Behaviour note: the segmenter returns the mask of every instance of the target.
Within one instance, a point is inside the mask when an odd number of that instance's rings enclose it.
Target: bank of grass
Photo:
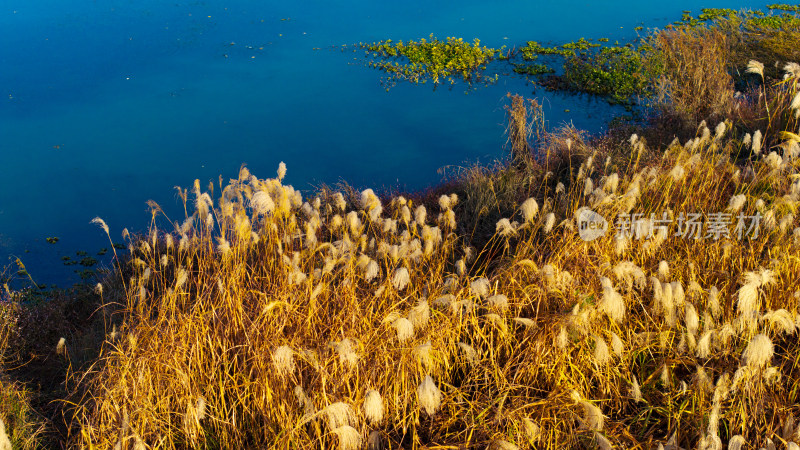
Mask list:
[[[797,413],[797,342],[800,231],[795,218],[800,192],[797,160],[775,152],[741,166],[730,156],[752,149],[723,124],[711,131],[702,126],[691,141],[654,149],[636,138],[604,148],[573,132],[549,136],[550,157],[526,160],[500,170],[473,169],[463,176],[458,195],[443,195],[429,202],[398,197],[382,200],[369,190],[346,197],[329,192],[305,199],[278,178],[259,179],[244,169],[213,198],[196,185],[185,222],[152,228],[149,235],[130,241],[132,252],[123,327],[79,385],[85,395],[75,411],[73,442],[84,446],[145,445],[163,448],[330,448],[360,448],[365,444],[407,448],[458,446],[484,448],[614,446],[645,449],[669,441],[686,448],[743,439],[750,445],[797,440],[795,426],[784,427]],[[576,217],[587,207],[612,220],[622,213],[676,217],[682,212],[730,213],[732,237],[693,239],[658,231],[645,221],[640,236],[617,238],[612,233],[588,243],[578,236]],[[764,216],[759,236],[737,238],[733,229],[738,214]]]
[[[187,212],[181,221],[169,222],[154,203],[151,227],[143,236],[125,234],[130,254],[95,289],[83,288],[43,303],[3,293],[3,392],[0,413],[14,444],[28,448],[373,448],[651,448],[670,444],[684,448],[763,447],[800,443],[797,328],[800,324],[800,191],[798,74],[789,61],[781,61],[782,74],[772,74],[747,60],[749,88],[714,100],[726,72],[710,64],[717,36],[684,32],[663,37],[674,75],[717,77],[677,95],[674,86],[649,124],[626,123],[596,138],[572,127],[542,130],[535,103],[511,100],[509,136],[513,159],[495,166],[467,168],[429,192],[381,197],[370,191],[324,189],[305,197],[283,182],[285,167],[274,178],[260,179],[244,169],[227,183],[179,191]],[[713,213],[728,213],[730,237],[693,239],[675,235],[679,215],[697,212],[707,224]],[[608,219],[611,230],[590,243],[579,237],[579,216],[588,208]],[[641,220],[631,236],[615,236],[617,218],[633,213]],[[747,228],[756,214],[761,217],[758,237],[745,228],[740,239],[736,231],[740,213]],[[649,219],[665,218],[675,220],[665,232]],[[693,92],[707,103],[689,104]]]

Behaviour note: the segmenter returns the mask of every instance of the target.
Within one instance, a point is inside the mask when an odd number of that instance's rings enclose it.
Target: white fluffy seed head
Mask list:
[[[604,425],[604,417],[600,408],[587,400],[579,399],[578,401],[584,409],[583,423],[581,428],[590,430],[601,431]]]
[[[785,309],[779,309],[777,310],[768,312],[762,316],[762,320],[768,323],[770,328],[779,334],[793,334],[796,330],[796,325],[794,316],[790,312]]]
[[[685,305],[685,320],[687,331],[692,335],[696,335],[698,330],[699,324],[699,316],[695,307],[691,303],[687,302]]]
[[[740,315],[750,315],[754,313],[758,310],[758,284],[751,282],[747,282],[738,291],[737,307]]]
[[[274,366],[278,372],[283,376],[290,375],[295,371],[294,351],[287,345],[277,347],[272,356]]]
[[[800,64],[793,62],[788,62],[784,65],[783,70],[787,78],[800,78]]]
[[[697,344],[697,356],[704,359],[708,358],[711,352],[711,342],[714,335],[714,330],[706,330],[700,339]]]
[[[612,332],[611,341],[611,347],[614,353],[617,357],[622,358],[624,353],[624,344],[621,339],[616,333]]]
[[[333,348],[339,357],[339,362],[341,365],[345,365],[351,368],[355,367],[359,359],[359,355],[353,347],[353,343],[348,337],[342,340],[333,344]]]
[[[515,323],[526,328],[534,328],[536,327],[536,323],[533,319],[519,317],[515,317],[513,320]]]
[[[709,289],[707,304],[708,309],[711,313],[714,318],[719,318],[722,312],[721,306],[719,302],[719,290],[714,286]]]
[[[375,205],[380,203],[378,198],[372,189],[366,189],[361,192],[361,198],[360,196],[361,205],[360,205],[362,209],[367,210],[371,209]]]
[[[498,439],[491,442],[487,448],[487,450],[519,450],[519,447],[516,445],[507,441]]]
[[[736,435],[731,438],[729,442],[728,449],[729,450],[741,450],[745,444],[745,440],[743,436],[741,435]]]
[[[537,215],[539,210],[539,206],[535,198],[529,198],[524,201],[520,207],[521,212],[525,223],[530,223]]]
[[[659,262],[658,269],[658,275],[661,281],[666,281],[669,279],[670,273],[669,264],[665,261],[663,260]]]
[[[790,105],[791,108],[795,110],[800,110],[800,92],[799,92],[797,93],[796,93]]]
[[[341,402],[336,402],[325,407],[322,413],[326,420],[329,429],[334,430],[339,427],[357,424],[355,413],[347,403]]]
[[[630,392],[629,392],[631,397],[633,398],[635,402],[641,402],[642,400],[641,388],[637,379],[634,375],[633,378],[631,385]]]
[[[470,364],[474,364],[478,362],[478,357],[477,353],[472,346],[463,342],[458,342],[457,346],[458,346],[460,350],[464,353],[465,358]]]
[[[489,293],[490,287],[489,281],[485,277],[481,277],[474,280],[470,283],[470,289],[473,294],[481,298],[487,297]]]
[[[529,444],[533,444],[539,440],[541,436],[541,431],[539,425],[528,417],[524,417],[521,422],[521,426],[523,433],[526,440]]]
[[[420,226],[424,225],[426,220],[426,216],[427,214],[426,209],[424,205],[421,205],[416,208],[414,212],[415,222]]]
[[[626,312],[626,305],[622,296],[611,287],[604,287],[603,294],[599,309],[606,314],[613,320],[618,323],[624,319]]]
[[[624,254],[628,248],[628,246],[630,243],[630,239],[626,236],[621,234],[614,237],[614,250],[615,254],[619,256]]]
[[[451,204],[450,197],[446,195],[441,195],[438,200],[438,202],[439,206],[442,211],[447,210],[451,208]]]
[[[433,306],[437,307],[448,308],[451,304],[455,302],[456,300],[455,296],[451,294],[446,294],[437,298],[432,302]]]
[[[396,269],[392,277],[392,285],[399,291],[404,290],[409,283],[410,279],[409,271],[404,267],[400,267]]]
[[[61,337],[57,343],[56,352],[56,353],[60,355],[64,355],[66,352],[65,345],[66,341],[64,337]]]
[[[510,237],[516,235],[516,230],[512,223],[510,222],[508,218],[501,218],[496,224],[496,234],[502,237]]]
[[[594,354],[594,358],[598,366],[603,366],[607,365],[611,358],[609,351],[608,346],[604,340],[599,336],[594,336],[595,345]]]
[[[599,450],[613,450],[613,446],[611,442],[604,435],[597,431],[594,431],[594,439],[596,443]]]
[[[359,450],[362,445],[362,438],[361,433],[354,428],[348,425],[345,425],[334,429],[331,431],[337,436],[339,443],[339,450]]]
[[[264,216],[272,213],[275,208],[275,204],[272,198],[268,192],[263,191],[259,191],[254,194],[250,200],[251,207],[256,214]]]
[[[753,134],[752,141],[752,149],[753,153],[757,155],[760,154],[762,147],[762,134],[760,130],[758,130]]]
[[[752,338],[743,353],[742,356],[743,363],[750,367],[762,367],[768,364],[771,360],[773,356],[774,350],[773,344],[770,338],[764,334],[758,334]]]
[[[585,180],[584,185],[584,196],[588,196],[593,192],[594,188],[593,182],[592,179],[587,177]]]
[[[284,178],[286,174],[287,168],[285,163],[284,162],[280,162],[278,167],[277,172],[278,181],[282,181]]]
[[[366,418],[373,424],[378,424],[382,422],[384,413],[384,409],[383,400],[380,394],[377,390],[369,390],[366,394],[363,405],[363,410]]]
[[[733,213],[737,213],[741,211],[745,204],[747,198],[745,194],[737,194],[739,195],[734,195],[730,198],[729,203],[727,209]]]
[[[429,339],[428,341],[422,344],[416,345],[412,351],[413,355],[419,364],[424,368],[430,368],[433,363],[433,359],[431,353],[433,348]]]
[[[188,279],[188,274],[185,269],[181,268],[179,268],[176,274],[176,280],[175,289],[178,289],[185,284]]]
[[[615,193],[618,188],[619,184],[619,175],[616,173],[612,173],[611,175],[607,176],[604,182],[603,189],[610,193]]]
[[[678,181],[682,180],[685,176],[686,171],[685,170],[683,166],[679,164],[676,164],[670,172],[669,174],[674,181]]]
[[[569,345],[569,336],[566,327],[561,326],[558,334],[556,335],[555,342],[556,347],[563,350]]]
[[[726,126],[725,122],[719,122],[715,129],[715,140],[719,140],[723,137],[726,130]]]
[[[0,419],[0,450],[13,450],[12,444],[6,431],[5,425],[2,419]]]
[[[94,217],[96,218],[92,219],[90,223],[96,224],[100,226],[107,235],[110,233],[108,225],[104,222],[104,220],[99,217]]]
[[[417,305],[412,308],[409,313],[408,318],[413,325],[414,329],[420,329],[424,328],[427,324],[430,318],[430,308],[428,304],[427,300],[421,300]]]
[[[747,65],[746,73],[756,74],[762,77],[764,76],[764,64],[758,61],[754,60],[750,60]]]
[[[398,341],[403,342],[410,339],[414,337],[414,327],[413,323],[409,320],[401,317],[395,320],[392,324],[396,331]]]
[[[542,231],[546,234],[549,234],[552,230],[555,224],[556,218],[554,213],[551,212],[546,215],[544,219]]]
[[[417,395],[420,408],[424,410],[431,417],[440,407],[442,398],[442,394],[429,374],[428,374],[419,386],[418,385]]]
[[[376,261],[370,259],[366,264],[364,268],[364,277],[366,281],[370,281],[376,277],[379,273],[379,267]]]
[[[676,307],[680,307],[684,306],[685,300],[685,292],[682,283],[679,281],[673,281],[671,284],[672,289],[673,301]]]
[[[498,310],[503,311],[507,310],[509,306],[507,296],[503,294],[499,294],[488,297],[486,300],[487,305],[493,308]]]

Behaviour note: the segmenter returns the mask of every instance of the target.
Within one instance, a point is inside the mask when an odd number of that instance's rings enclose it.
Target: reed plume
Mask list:
[[[372,389],[372,390],[367,391],[362,408],[367,419],[373,424],[379,424],[383,421],[384,413],[383,399],[377,390]]]
[[[441,405],[442,398],[442,394],[429,374],[427,375],[417,389],[417,396],[420,408],[422,409],[430,416],[434,415]]]

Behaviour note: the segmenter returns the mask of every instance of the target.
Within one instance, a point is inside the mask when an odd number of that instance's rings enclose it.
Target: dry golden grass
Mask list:
[[[716,28],[680,28],[659,32],[653,36],[652,42],[664,67],[664,72],[658,83],[658,93],[661,97],[660,102],[695,123],[711,115],[722,117],[730,114],[735,91],[733,79],[729,73],[729,61],[731,54],[730,35]]]
[[[52,417],[66,408],[62,445],[77,448],[299,448],[495,448],[702,448],[757,448],[800,443],[800,376],[797,335],[800,324],[800,170],[798,77],[762,81],[735,98],[724,65],[728,43],[711,31],[676,31],[660,36],[672,74],[683,71],[695,84],[669,83],[671,102],[693,121],[691,138],[655,146],[639,135],[595,139],[569,126],[548,133],[523,99],[515,98],[509,111],[513,164],[465,169],[445,186],[425,195],[380,197],[370,190],[322,188],[308,199],[283,182],[287,167],[280,165],[276,178],[258,179],[245,168],[230,182],[179,190],[186,217],[171,222],[153,202],[151,228],[142,236],[123,232],[131,256],[117,259],[118,267],[73,317],[63,303],[50,303],[50,315],[33,308],[20,323],[18,303],[3,303],[0,353],[6,361],[23,347],[58,366],[47,379],[70,391]],[[15,444],[35,448],[41,428],[22,409],[29,408],[25,386],[15,383],[0,402],[2,417]],[[729,237],[692,239],[675,235],[677,218],[688,213],[730,214]],[[607,235],[588,242],[580,238],[578,218],[589,208],[611,222]],[[758,237],[735,235],[739,214],[762,217]],[[616,237],[617,217],[638,213],[639,235]],[[14,343],[40,323],[35,342]],[[655,227],[664,214],[674,222],[666,233]],[[78,321],[86,322],[82,331],[60,325]],[[111,230],[99,218],[94,221],[110,237]],[[535,131],[536,145],[526,141]]]
[[[798,159],[765,151],[742,167],[730,156],[746,146],[724,126],[711,131],[701,126],[695,139],[657,150],[636,138],[618,145],[632,150],[599,153],[570,130],[542,141],[554,146],[541,160],[502,170],[468,172],[458,194],[421,205],[397,196],[385,205],[370,190],[345,196],[328,192],[306,199],[278,179],[258,179],[245,168],[213,198],[197,184],[185,197],[187,219],[157,229],[155,219],[148,235],[131,239],[123,325],[114,336],[109,335],[97,364],[75,378],[83,396],[76,404],[72,445],[90,448],[344,448],[562,448],[590,447],[651,448],[668,441],[685,448],[715,448],[739,435],[750,446],[799,440],[794,425],[784,426],[799,413],[796,325],[800,324],[800,234],[795,217],[800,200]],[[681,213],[732,213],[732,232],[739,213],[764,216],[758,238],[689,239],[655,231],[644,221],[641,238],[616,239],[614,232],[588,243],[579,237],[576,216],[587,207],[613,222],[622,213],[676,217]]]

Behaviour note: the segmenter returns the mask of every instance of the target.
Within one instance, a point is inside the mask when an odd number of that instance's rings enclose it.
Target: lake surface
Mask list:
[[[517,77],[504,77],[495,85],[465,93],[465,85],[433,90],[431,85],[400,84],[387,92],[380,84],[381,73],[363,65],[362,51],[342,50],[342,45],[391,39],[456,36],[491,47],[518,46],[528,40],[561,43],[582,37],[629,41],[636,37],[635,26],[658,27],[679,19],[683,9],[698,12],[701,7],[762,8],[766,2],[519,1],[332,2],[214,1],[111,0],[68,2],[49,0],[0,0],[0,268],[20,257],[37,283],[67,285],[78,280],[74,266],[63,266],[61,258],[83,250],[92,255],[110,244],[101,230],[88,222],[97,215],[105,219],[116,242],[123,228],[145,230],[150,220],[146,200],[153,199],[172,214],[180,208],[173,186],[190,187],[196,177],[206,182],[236,176],[243,162],[260,178],[273,176],[280,160],[288,165],[287,183],[304,190],[344,180],[359,187],[416,190],[441,181],[440,168],[466,166],[503,157],[505,93],[509,92],[540,98],[550,127],[571,121],[577,126],[598,132],[618,110],[586,97],[548,93]],[[54,245],[44,240],[51,236],[61,239]]]

